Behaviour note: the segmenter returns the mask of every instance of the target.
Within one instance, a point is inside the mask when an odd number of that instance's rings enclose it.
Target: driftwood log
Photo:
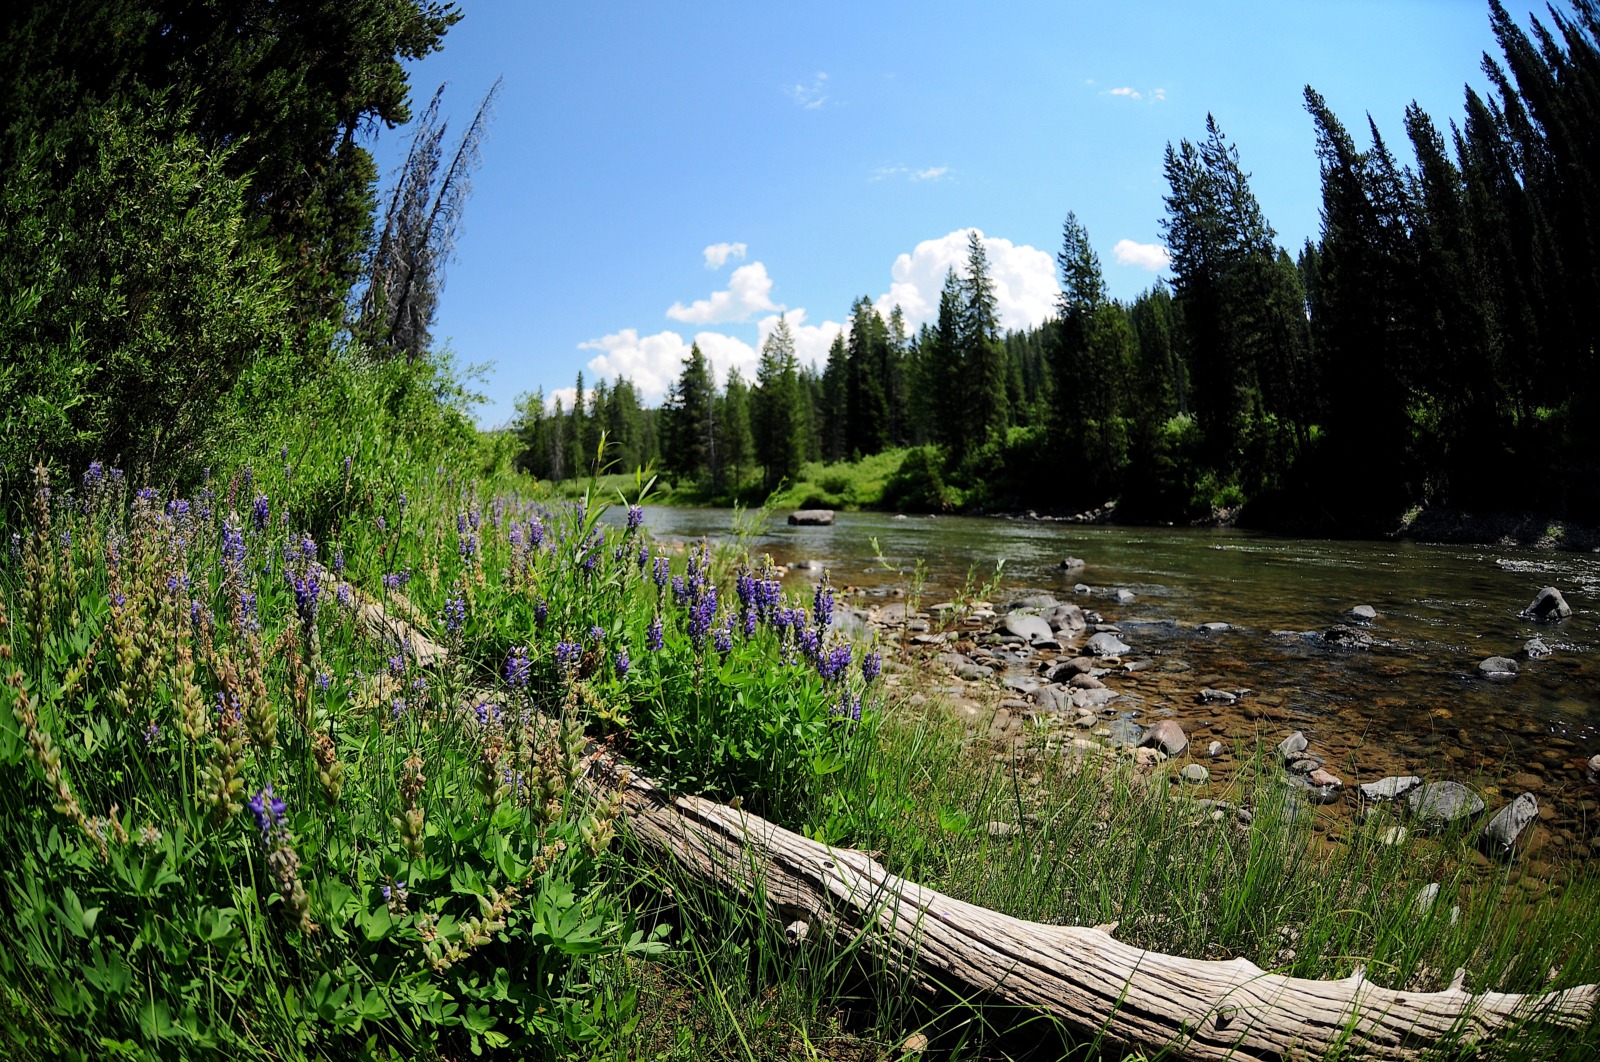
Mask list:
[[[1237,1062],[1326,1057],[1413,1059],[1440,1045],[1488,1043],[1532,1023],[1578,1029],[1593,1021],[1600,985],[1587,985],[1545,994],[1468,993],[1460,975],[1447,991],[1428,993],[1391,990],[1367,980],[1361,970],[1342,980],[1315,980],[1268,973],[1246,960],[1206,961],[1152,952],[1121,943],[1099,928],[1050,925],[1017,919],[964,902],[891,874],[863,852],[829,847],[740,810],[695,796],[672,796],[606,750],[590,758],[582,783],[595,799],[621,796],[625,826],[647,854],[710,885],[760,903],[797,938],[863,945],[880,961],[962,996],[1029,1008],[1073,1029],[1135,1047],[1176,1050],[1185,1059]],[[369,599],[361,603],[361,617],[371,633],[405,646],[423,663],[443,663],[448,651]]]

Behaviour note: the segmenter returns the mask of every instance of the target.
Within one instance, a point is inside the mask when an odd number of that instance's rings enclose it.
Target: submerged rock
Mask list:
[[[1138,746],[1144,737],[1144,728],[1131,720],[1120,717],[1111,721],[1107,726],[1107,742],[1113,746],[1132,747]]]
[[[1085,567],[1085,563],[1083,559],[1071,556],[1067,556],[1061,561],[1059,567],[1062,571],[1071,572],[1082,571]]]
[[[1296,731],[1283,740],[1277,747],[1278,754],[1286,763],[1298,757],[1308,746],[1308,742],[1303,733]]]
[[[1479,845],[1487,854],[1505,857],[1513,854],[1518,840],[1529,824],[1537,817],[1539,808],[1538,800],[1532,793],[1524,792],[1502,809],[1484,826],[1479,835]]]
[[[1378,614],[1372,606],[1363,604],[1355,606],[1346,613],[1347,617],[1356,622],[1364,624],[1369,624],[1375,620]]]
[[[1345,624],[1334,624],[1322,633],[1323,642],[1333,647],[1349,649],[1370,649],[1374,642],[1372,636],[1365,631]]]
[[[1522,648],[1522,655],[1531,660],[1544,658],[1552,655],[1553,650],[1542,638],[1535,636],[1525,642]]]
[[[1125,589],[1116,589],[1114,596],[1116,601],[1121,604],[1125,604],[1130,603],[1136,600],[1136,596],[1132,591]]]
[[[1441,827],[1478,814],[1486,807],[1481,798],[1466,786],[1454,781],[1442,781],[1427,784],[1412,790],[1406,797],[1414,819],[1424,826]]]
[[[1047,609],[1057,606],[1060,602],[1053,595],[1041,593],[1025,596],[1014,601],[1008,606],[1008,611],[1013,611],[1027,609]]]
[[[1230,706],[1236,704],[1240,698],[1236,693],[1228,691],[1210,688],[1202,688],[1197,696],[1200,703]]]
[[[1233,625],[1225,622],[1213,621],[1199,624],[1197,629],[1204,632],[1211,633],[1219,633],[1231,630]]]
[[[1557,587],[1549,586],[1541,589],[1530,604],[1522,611],[1521,615],[1539,622],[1553,622],[1566,619],[1571,616],[1572,610]]]

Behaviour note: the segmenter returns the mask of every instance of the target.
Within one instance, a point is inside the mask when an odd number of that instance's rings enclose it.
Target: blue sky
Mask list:
[[[1209,111],[1236,145],[1279,242],[1294,250],[1318,230],[1318,179],[1301,87],[1314,85],[1362,141],[1368,111],[1400,158],[1410,159],[1400,119],[1413,98],[1443,127],[1461,113],[1462,84],[1484,85],[1478,57],[1493,46],[1485,4],[1473,0],[1079,3],[538,4],[468,0],[442,51],[410,67],[415,97],[447,81],[446,110],[458,130],[497,75],[505,81],[434,329],[464,363],[490,363],[479,420],[487,427],[506,422],[521,391],[571,389],[575,375],[630,375],[655,400],[696,338],[720,371],[748,368],[778,312],[787,312],[804,357],[819,358],[856,297],[904,304],[914,323],[934,308],[945,266],[964,257],[965,229],[982,231],[999,281],[1004,324],[1031,325],[1048,313],[1062,221],[1070,209],[1088,229],[1114,296],[1130,299],[1157,277],[1162,207],[1161,157],[1168,141],[1200,138]],[[385,171],[403,157],[408,133],[382,133],[375,148]]]

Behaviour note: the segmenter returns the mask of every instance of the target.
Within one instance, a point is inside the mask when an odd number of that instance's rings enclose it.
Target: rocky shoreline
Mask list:
[[[1077,584],[1067,601],[1049,593],[1023,594],[1003,602],[941,602],[921,609],[896,599],[840,611],[842,623],[892,649],[889,680],[911,705],[947,703],[996,762],[1050,756],[1125,762],[1144,778],[1188,790],[1215,815],[1248,824],[1254,812],[1236,803],[1235,782],[1257,747],[1275,748],[1272,769],[1291,816],[1309,812],[1314,830],[1331,840],[1369,829],[1381,843],[1398,844],[1412,834],[1471,830],[1484,862],[1516,858],[1541,875],[1560,859],[1600,855],[1594,815],[1600,808],[1600,761],[1562,738],[1547,738],[1540,758],[1517,771],[1487,772],[1439,747],[1429,763],[1374,746],[1329,717],[1311,718],[1281,696],[1243,684],[1220,649],[1237,632],[1227,623],[1213,621],[1182,630],[1176,624],[1116,616],[1137,599],[1128,589]],[[1369,606],[1355,606],[1319,631],[1273,631],[1273,638],[1302,640],[1329,654],[1357,653],[1374,645],[1372,626],[1380,616]],[[1559,618],[1553,587],[1529,606],[1531,618]]]

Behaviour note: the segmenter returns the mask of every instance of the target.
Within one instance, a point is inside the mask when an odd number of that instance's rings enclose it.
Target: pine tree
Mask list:
[[[866,297],[861,297],[852,307],[848,340],[846,344],[845,387],[844,452],[856,458],[877,453],[885,447],[889,438],[890,422],[886,385],[889,358],[887,326]]]
[[[737,491],[754,458],[754,449],[751,424],[750,391],[736,367],[729,370],[724,392],[719,401],[719,414],[716,419],[717,489],[721,491]]]
[[[821,400],[817,415],[820,432],[819,442],[822,459],[831,462],[843,460],[848,456],[848,416],[849,360],[844,336],[837,334],[830,345],[827,363],[822,376]]]
[[[756,385],[751,397],[751,412],[755,460],[763,466],[763,488],[769,492],[776,489],[781,482],[796,480],[805,452],[803,409],[793,336],[785,318],[780,315],[778,322],[763,344],[757,370]]]
[[[676,476],[691,481],[710,480],[716,467],[715,432],[716,393],[707,362],[696,342],[683,362],[681,374],[672,387],[662,411],[663,423],[662,451],[667,469]]]
[[[958,326],[960,361],[970,395],[968,441],[970,445],[982,445],[1003,439],[1009,422],[1004,349],[1000,341],[996,298],[985,251],[978,230],[969,230],[967,271],[961,286],[962,299]]]

